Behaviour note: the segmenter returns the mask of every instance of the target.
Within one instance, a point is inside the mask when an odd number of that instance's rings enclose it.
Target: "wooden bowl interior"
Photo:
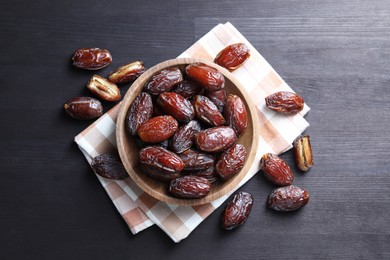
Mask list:
[[[130,88],[123,99],[117,120],[117,140],[118,150],[122,161],[128,173],[138,186],[148,194],[161,201],[172,204],[191,206],[204,204],[217,199],[226,194],[238,185],[248,171],[254,159],[258,142],[258,126],[255,124],[257,117],[256,111],[253,104],[249,101],[250,99],[244,90],[227,70],[213,63],[208,62],[195,59],[174,59],[158,64],[147,71],[136,80]],[[138,157],[139,149],[136,144],[133,136],[129,135],[126,131],[124,126],[126,112],[137,95],[141,92],[144,85],[151,75],[162,69],[173,66],[178,67],[184,71],[186,65],[195,62],[202,62],[218,69],[225,77],[225,89],[228,94],[234,94],[240,96],[246,106],[248,115],[248,127],[244,134],[239,138],[237,142],[243,144],[247,150],[248,157],[243,168],[239,173],[229,180],[225,182],[219,182],[213,183],[211,190],[207,196],[201,199],[182,199],[174,197],[167,192],[168,188],[168,184],[151,178],[144,174],[141,170],[138,163]]]

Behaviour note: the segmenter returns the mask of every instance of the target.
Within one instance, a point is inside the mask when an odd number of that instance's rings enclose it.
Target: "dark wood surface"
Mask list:
[[[74,1],[15,0],[0,2],[0,120],[0,165],[2,177],[0,183],[0,259],[264,259],[390,259],[390,133],[390,75],[390,2],[385,0],[353,0],[325,1],[303,0],[265,1],[183,1]],[[265,208],[266,195],[274,188],[258,174],[241,189],[253,193],[256,203],[247,224],[232,232],[225,232],[219,228],[220,208],[200,225],[189,237],[178,244],[173,243],[158,227],[152,227],[136,235],[132,235],[73,141],[74,136],[91,123],[71,120],[64,114],[62,105],[70,97],[89,94],[84,85],[93,73],[73,69],[69,60],[75,49],[87,46],[101,46],[110,50],[114,58],[114,64],[98,73],[104,74],[119,65],[134,59],[142,59],[148,67],[167,59],[174,58],[217,24],[231,21],[262,54],[296,92],[301,93],[312,110],[306,116],[311,125],[306,133],[311,135],[316,165],[306,174],[296,172],[295,184],[307,188],[312,196],[309,204],[302,210],[289,214],[275,214]],[[293,166],[293,155],[290,150],[282,156]],[[104,103],[106,111],[113,104]]]

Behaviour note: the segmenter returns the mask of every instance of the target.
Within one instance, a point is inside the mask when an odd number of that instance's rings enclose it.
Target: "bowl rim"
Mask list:
[[[233,192],[248,173],[254,162],[259,142],[259,126],[257,118],[257,111],[251,98],[244,87],[237,80],[231,72],[215,63],[207,60],[192,58],[178,58],[164,61],[157,64],[147,70],[136,80],[132,84],[127,91],[121,102],[116,123],[116,134],[117,146],[120,157],[127,172],[134,182],[140,189],[154,198],[160,201],[171,204],[185,206],[195,206],[209,203],[218,199],[225,195],[229,195]],[[230,183],[217,192],[210,194],[205,197],[198,199],[185,199],[173,197],[164,194],[164,195],[152,189],[145,183],[143,179],[136,174],[129,162],[123,145],[126,132],[124,124],[127,111],[133,100],[129,101],[130,96],[136,97],[143,89],[137,87],[149,78],[155,73],[165,68],[190,64],[200,62],[217,69],[234,84],[245,100],[249,109],[248,120],[252,120],[252,126],[253,138],[251,147],[251,151],[248,151],[248,157],[243,167]],[[241,173],[246,170],[246,173]]]

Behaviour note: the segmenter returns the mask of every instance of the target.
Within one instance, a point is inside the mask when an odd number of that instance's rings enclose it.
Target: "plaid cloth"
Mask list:
[[[218,52],[226,46],[239,42],[243,42],[251,49],[251,56],[242,66],[233,72],[234,77],[245,87],[252,98],[257,108],[260,128],[260,139],[255,161],[245,177],[232,193],[226,195],[217,200],[207,204],[193,207],[171,205],[158,201],[144,192],[133,182],[131,178],[121,181],[110,180],[97,176],[118,210],[134,234],[154,224],[158,225],[164,231],[177,243],[185,238],[208,216],[226,200],[231,194],[245,183],[259,171],[259,162],[262,155],[268,152],[279,154],[291,148],[292,141],[303,132],[309,125],[303,117],[310,109],[306,106],[298,115],[288,116],[275,113],[265,107],[264,97],[272,93],[283,90],[293,91],[268,63],[231,23],[218,25],[178,57],[188,57],[199,58],[212,61]],[[120,104],[112,109],[75,137],[76,142],[89,163],[97,155],[116,149],[115,130],[115,123]]]

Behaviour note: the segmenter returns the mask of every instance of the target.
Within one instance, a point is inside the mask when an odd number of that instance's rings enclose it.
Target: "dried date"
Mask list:
[[[211,184],[217,181],[218,179],[218,177],[216,173],[215,174],[214,166],[212,166],[204,170],[184,170],[180,173],[183,175],[190,175],[202,177],[208,180]]]
[[[180,122],[188,123],[190,121],[194,118],[195,114],[194,108],[189,100],[186,99],[182,96],[176,93],[172,92],[164,92],[158,96],[157,103],[166,113],[172,116],[177,120]]]
[[[233,129],[229,127],[225,126],[219,126],[211,128],[198,132],[195,136],[195,143],[198,148],[199,149],[205,152],[213,153],[217,152],[221,152],[227,149],[233,145],[237,139],[236,135]]]
[[[268,153],[262,156],[260,164],[265,177],[271,182],[276,185],[281,186],[286,186],[291,185],[294,179],[294,176],[290,168],[286,162],[278,156],[274,154]]]
[[[148,143],[159,143],[171,137],[176,131],[178,127],[178,122],[171,116],[158,116],[149,119],[140,125],[138,129],[138,134],[141,140]]]
[[[174,67],[170,68],[164,69],[154,74],[147,82],[144,86],[144,91],[149,93],[153,95],[158,95],[164,92],[170,91],[175,85],[183,81],[183,77],[182,73],[179,68]]]
[[[242,65],[250,56],[250,51],[248,47],[243,43],[237,43],[235,44],[229,45],[219,52],[214,60],[215,63],[231,71],[235,70],[236,69]]]
[[[211,91],[205,91],[205,96],[209,98],[217,107],[220,112],[223,113],[225,104],[226,104],[227,100],[227,95],[225,90],[223,88],[222,90],[210,92]]]
[[[162,147],[156,146],[149,146],[141,150],[139,154],[139,161],[142,169],[144,173],[153,178],[159,180],[166,181],[174,179],[180,176],[180,172],[184,169],[184,164],[182,160],[174,153],[169,151]]]
[[[184,80],[184,81],[176,85],[172,90],[172,92],[174,92],[183,96],[184,98],[189,99],[190,99],[197,94],[201,92],[202,88],[200,85],[192,81],[186,80]]]
[[[145,67],[143,62],[141,61],[135,61],[121,66],[114,71],[111,72],[108,78],[108,80],[116,84],[120,84],[127,83],[136,79],[143,73],[145,72]]]
[[[153,105],[151,96],[148,93],[144,92],[140,92],[134,100],[128,110],[126,114],[125,121],[125,126],[127,131],[132,135],[136,135],[139,127],[140,125],[152,117],[153,111]]]
[[[211,91],[215,91],[223,89],[225,84],[225,79],[222,73],[221,74],[218,70],[203,63],[195,63],[188,65],[186,68],[186,72],[189,78],[199,84],[207,90]]]
[[[303,171],[307,171],[314,165],[312,151],[311,147],[310,136],[306,135],[304,136],[299,136],[294,142],[293,147],[294,145],[295,156],[295,160],[298,168]]]
[[[91,163],[91,166],[94,172],[99,175],[106,178],[118,180],[122,180],[128,178],[129,176],[125,169],[119,156],[119,154],[115,153],[105,153],[98,156],[94,157]]]
[[[230,94],[227,99],[227,103],[226,104],[224,113],[227,123],[230,127],[234,129],[235,132],[238,137],[242,135],[246,129],[248,124],[247,113],[245,105],[239,96]]]
[[[299,112],[303,109],[304,105],[304,99],[299,95],[295,93],[286,91],[281,91],[270,95],[265,98],[266,106],[270,109],[276,111],[276,112],[288,115],[295,114]]]
[[[89,81],[87,84],[87,87],[89,90],[100,98],[106,101],[117,101],[121,99],[121,96],[120,91],[116,84],[115,84],[104,78],[98,75],[94,75]]]
[[[76,50],[72,58],[73,64],[76,67],[81,69],[92,70],[96,70],[101,69],[109,65],[112,61],[112,57],[109,51],[105,49],[97,48],[82,48],[77,50]]]
[[[245,223],[249,216],[252,209],[253,203],[254,202],[253,197],[250,193],[244,192],[239,192],[234,195],[233,199],[227,203],[226,207],[222,215],[221,224],[223,228],[227,230],[231,230],[240,226]]]
[[[306,190],[294,185],[289,185],[291,186],[281,187],[273,190],[268,198],[267,204],[270,209],[277,211],[283,211],[283,212],[296,210],[301,208],[307,204],[310,198],[309,194]]]
[[[204,170],[214,165],[215,160],[213,156],[209,154],[203,153],[190,149],[179,154],[177,155],[181,158],[184,163],[184,170]]]
[[[229,179],[239,172],[243,167],[247,157],[247,152],[245,148],[242,144],[236,144],[230,148],[223,153],[218,160],[215,168],[217,173],[223,180],[227,180]]]
[[[96,118],[101,116],[103,112],[103,108],[101,103],[99,100],[89,97],[76,97],[70,99],[64,104],[64,108],[67,114],[72,117],[76,119],[84,120],[88,120]]]
[[[203,198],[208,194],[211,188],[210,182],[206,179],[202,177],[196,176],[184,176],[175,179],[170,182],[169,191],[171,194],[177,197],[191,199]]]
[[[193,105],[195,109],[196,117],[202,121],[212,126],[220,126],[225,124],[225,119],[220,112],[215,104],[208,98],[204,96],[200,95],[196,95],[193,100]]]
[[[173,152],[177,153],[181,153],[189,149],[193,145],[194,137],[197,132],[201,131],[201,126],[199,122],[195,120],[191,121],[185,125],[181,126],[175,133],[170,140],[170,147]]]

